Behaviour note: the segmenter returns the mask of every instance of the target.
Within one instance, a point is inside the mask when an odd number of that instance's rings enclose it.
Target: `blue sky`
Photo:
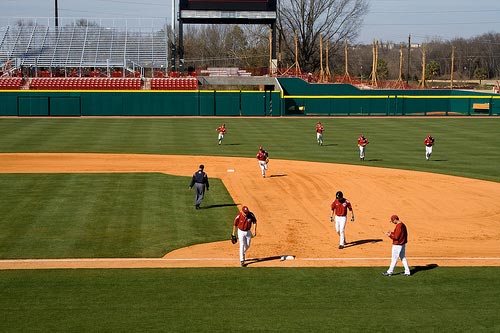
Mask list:
[[[476,0],[472,1],[462,0],[368,0],[370,5],[369,12],[366,16],[357,42],[364,43],[370,43],[375,39],[383,41],[406,42],[410,33],[413,42],[420,43],[432,38],[438,38],[448,40],[458,37],[468,38],[488,32],[500,32],[500,0]],[[172,0],[58,0],[59,17],[84,18],[125,18],[129,19],[144,18],[156,18],[155,22],[167,20],[171,25],[171,6]],[[0,0],[1,5],[0,22],[4,23],[7,18],[20,17],[54,17],[54,0]]]

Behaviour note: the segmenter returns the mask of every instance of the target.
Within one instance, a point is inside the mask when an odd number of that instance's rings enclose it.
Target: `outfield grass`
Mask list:
[[[500,291],[500,267],[480,268],[437,268],[420,271],[409,277],[400,276],[382,277],[380,268],[288,268],[222,269],[76,270],[0,271],[0,307],[2,311],[1,332],[17,331],[68,332],[86,331],[147,332],[267,331],[304,332],[346,331],[387,332],[394,331],[431,332],[498,332],[500,328],[498,319]]]
[[[253,119],[230,118],[220,119],[174,118],[78,119],[15,118],[0,119],[0,152],[84,152],[204,155],[254,157],[260,144],[270,151],[271,158],[353,164],[360,164],[356,139],[362,131],[371,142],[367,149],[365,165],[434,172],[495,181],[500,181],[500,141],[498,135],[500,128],[500,118],[429,118],[320,118],[326,129],[324,136],[324,147],[316,146],[315,125],[318,119],[310,118],[263,118]],[[429,132],[437,139],[431,162],[426,162],[423,140]],[[218,146],[216,127],[225,121],[229,131],[222,146]]]

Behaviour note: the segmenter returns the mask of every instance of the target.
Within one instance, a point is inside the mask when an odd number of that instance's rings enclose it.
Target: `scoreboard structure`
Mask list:
[[[178,17],[179,25],[179,69],[182,73],[184,67],[183,50],[183,24],[263,24],[270,25],[272,36],[271,56],[274,64],[276,57],[276,30],[277,8],[277,0],[179,0],[179,13]]]
[[[180,0],[179,7],[179,19],[185,23],[230,24],[271,24],[276,21],[277,0]]]

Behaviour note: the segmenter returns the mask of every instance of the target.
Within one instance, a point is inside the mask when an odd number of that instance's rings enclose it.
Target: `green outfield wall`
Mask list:
[[[281,116],[280,107],[280,91],[274,91],[157,91],[39,91],[27,91],[0,91],[0,116],[141,116]]]
[[[500,115],[500,95],[467,91],[451,90],[361,90],[349,84],[310,84],[301,79],[293,78],[283,78],[278,80],[282,89],[282,107],[284,115],[308,115],[333,116],[338,115],[361,116],[428,115],[435,114],[454,115]],[[489,104],[489,110],[474,109],[474,104]]]
[[[345,116],[393,116],[416,115],[500,115],[500,95],[467,91],[449,90],[361,90],[349,84],[310,84],[298,78],[278,78],[281,91],[198,90],[194,91],[154,91],[150,90],[130,91],[71,91],[35,90],[0,91],[0,116],[146,116]],[[486,110],[475,108],[478,104],[489,106]]]

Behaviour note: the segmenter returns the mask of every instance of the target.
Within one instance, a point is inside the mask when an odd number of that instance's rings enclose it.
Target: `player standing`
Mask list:
[[[316,131],[317,141],[320,146],[324,145],[323,144],[323,135],[324,127],[319,120],[316,126]]]
[[[258,152],[256,156],[257,161],[258,159],[259,166],[261,170],[262,177],[265,178],[265,173],[267,169],[268,171],[268,165],[269,161],[268,152],[265,150],[260,146]]]
[[[250,212],[247,206],[243,206],[241,211],[236,216],[233,223],[232,236],[236,236],[236,231],[238,235],[237,235],[239,243],[239,257],[241,266],[245,268],[245,252],[249,249],[251,242],[252,237],[255,237],[257,233],[256,232],[257,227],[256,226],[257,220],[254,214]],[[251,231],[253,225],[254,227],[254,232]]]
[[[393,243],[392,248],[392,254],[391,263],[389,269],[381,275],[387,276],[391,276],[398,260],[399,257],[403,264],[405,270],[404,273],[405,276],[410,276],[411,272],[405,255],[405,250],[406,244],[408,240],[408,234],[406,226],[402,221],[400,221],[398,215],[392,215],[389,222],[396,224],[396,226],[393,232],[384,232],[388,237],[392,239]]]
[[[433,150],[433,147],[435,140],[430,134],[424,139],[424,144],[426,148],[426,160],[429,160]]]
[[[226,130],[225,124],[223,124],[216,129],[216,130],[218,133],[218,144],[221,145],[223,139],[225,134],[226,134],[227,128]]]
[[[340,238],[339,245],[338,249],[343,249],[346,243],[345,238],[345,230],[347,218],[347,210],[351,210],[351,221],[354,222],[354,214],[353,209],[351,203],[347,199],[343,197],[343,193],[339,190],[336,194],[336,199],[332,202],[331,207],[331,214],[330,221],[335,223],[336,232],[339,234]]]
[[[363,161],[364,161],[365,155],[366,146],[370,143],[369,142],[365,137],[363,133],[362,133],[358,139],[357,141],[360,153],[360,160]]]

